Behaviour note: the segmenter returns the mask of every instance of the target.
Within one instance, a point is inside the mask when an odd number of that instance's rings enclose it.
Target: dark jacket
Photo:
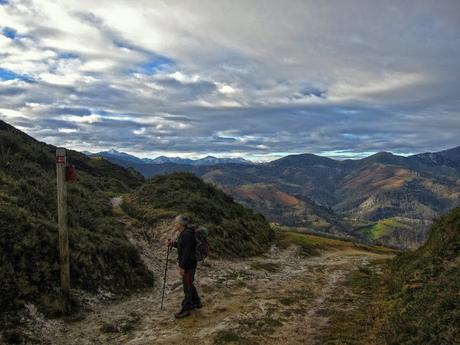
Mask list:
[[[174,244],[178,251],[178,264],[180,268],[185,269],[195,269],[197,266],[197,262],[195,257],[196,245],[196,241],[195,237],[194,230],[190,228],[185,228],[179,235],[176,242]]]

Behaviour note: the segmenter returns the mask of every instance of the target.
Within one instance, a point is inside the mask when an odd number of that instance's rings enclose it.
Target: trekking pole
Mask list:
[[[161,308],[159,309],[163,310],[163,304],[164,300],[165,288],[167,275],[169,256],[169,254],[172,247],[172,244],[168,244],[166,259],[165,269],[163,287],[162,291]]]

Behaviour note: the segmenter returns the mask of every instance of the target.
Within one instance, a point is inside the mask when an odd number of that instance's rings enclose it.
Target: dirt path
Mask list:
[[[317,257],[302,257],[295,246],[282,250],[274,247],[264,256],[243,260],[211,260],[199,268],[197,287],[203,299],[204,308],[194,312],[191,317],[176,321],[172,315],[178,308],[182,295],[173,260],[170,267],[164,310],[160,311],[162,262],[155,261],[146,253],[144,258],[149,266],[156,271],[157,288],[132,296],[128,299],[107,304],[97,304],[83,320],[71,322],[56,321],[47,337],[51,343],[68,345],[122,344],[138,345],[151,344],[316,344],[318,335],[327,323],[328,317],[320,314],[322,309],[334,310],[335,293],[343,290],[343,283],[347,274],[352,270],[383,256],[353,249],[327,252]]]

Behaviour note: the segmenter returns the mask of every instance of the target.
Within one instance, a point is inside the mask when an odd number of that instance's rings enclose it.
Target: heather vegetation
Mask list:
[[[2,257],[0,263],[0,310],[9,310],[22,306],[25,301],[36,301],[45,309],[52,305],[59,278],[56,215],[56,188],[54,156],[54,147],[36,141],[6,124],[2,124],[0,135],[1,156],[0,161],[0,252]],[[105,161],[94,161],[77,152],[69,151],[68,160],[77,166],[79,172],[78,181],[68,184],[68,218],[71,255],[71,281],[74,288],[93,292],[103,288],[120,291],[131,288],[144,286],[151,283],[151,275],[142,263],[136,250],[127,240],[122,227],[112,215],[109,196],[129,191],[132,186],[141,184],[143,180],[140,176]]]
[[[232,197],[208,183],[204,183],[201,179],[190,173],[174,173],[169,175],[163,175],[155,177],[145,183],[124,200],[123,209],[132,217],[143,220],[147,224],[153,225],[161,220],[170,218],[179,213],[184,213],[190,216],[195,225],[204,226],[209,229],[210,242],[213,253],[222,256],[247,256],[263,253],[274,238],[274,233],[269,224],[263,216],[252,211],[233,201]]]

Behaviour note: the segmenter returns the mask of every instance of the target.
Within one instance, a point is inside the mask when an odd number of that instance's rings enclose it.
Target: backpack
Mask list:
[[[209,254],[209,253],[208,230],[204,227],[198,227],[198,228],[194,230],[195,237],[196,241],[196,260],[199,261],[203,261]]]

